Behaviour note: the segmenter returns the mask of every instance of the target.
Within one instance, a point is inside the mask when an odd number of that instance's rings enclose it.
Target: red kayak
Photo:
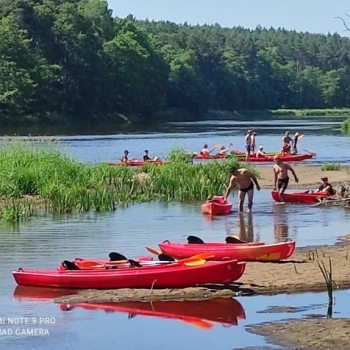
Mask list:
[[[24,270],[20,268],[16,271],[12,271],[13,276],[18,285],[27,286],[80,289],[107,289],[130,288],[171,288],[179,288],[211,283],[230,283],[240,278],[244,272],[245,264],[237,261],[238,260],[216,262],[212,261],[190,266],[179,263],[148,267],[133,267],[121,269],[110,269],[98,271],[90,270]]]
[[[130,160],[130,161],[126,163],[124,162],[107,162],[107,165],[112,166],[142,166],[148,164],[162,165],[166,163],[160,160],[158,161],[146,161],[146,162],[142,160]]]
[[[227,155],[225,154],[206,155],[198,154],[193,157],[193,159],[207,160],[214,159],[223,159],[227,158]]]
[[[240,261],[277,261],[289,258],[293,253],[295,249],[295,241],[289,241],[272,244],[238,244],[216,243],[193,244],[183,243],[174,243],[167,241],[158,244],[163,253],[178,259],[187,257],[204,252],[211,253],[214,257],[207,259],[211,260],[236,259]]]
[[[232,209],[232,202],[225,200],[223,196],[214,196],[212,200],[208,200],[203,204],[201,206],[201,210],[202,214],[217,215],[225,215],[230,213]]]
[[[177,319],[193,325],[203,329],[211,329],[213,326],[213,322],[229,326],[238,324],[238,319],[245,319],[245,313],[243,307],[236,299],[230,298],[217,298],[204,301],[164,301],[142,302],[110,303],[79,303],[67,307],[68,311],[77,307],[96,311],[103,310],[106,312],[123,312],[132,315],[139,315],[159,317],[169,319]]]
[[[281,155],[280,154],[279,159],[284,162],[290,162],[301,161],[312,158],[316,155],[313,153],[302,153],[304,154],[290,155]],[[250,156],[247,158],[247,162],[274,162],[274,155],[266,155],[268,156],[260,157]],[[242,162],[246,160],[245,156],[237,156],[237,159]]]
[[[283,196],[284,202],[293,203],[313,204],[318,202],[317,198],[332,197],[332,196],[325,192],[312,193],[298,192],[290,192],[288,193],[284,193]],[[278,191],[272,191],[271,193],[272,197],[276,202],[280,202],[279,195]]]

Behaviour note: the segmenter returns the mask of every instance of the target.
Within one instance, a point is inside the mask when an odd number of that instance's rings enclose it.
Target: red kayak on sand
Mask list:
[[[307,159],[311,159],[316,155],[313,153],[302,153],[304,154],[290,155],[281,155],[280,154],[279,159],[284,162],[289,162],[302,161]],[[274,155],[266,155],[268,156],[261,157],[249,156],[246,161],[245,156],[237,156],[237,159],[242,162],[274,162]]]
[[[98,271],[90,270],[24,270],[21,268],[16,271],[12,271],[13,276],[18,285],[27,286],[81,289],[107,289],[130,288],[179,288],[211,283],[230,283],[240,278],[244,272],[245,264],[237,261],[238,260],[220,262],[208,261],[198,265],[188,266],[179,263],[148,267],[133,267],[122,269],[111,269]]]
[[[107,162],[107,165],[112,166],[141,166],[150,164],[161,165],[165,164],[166,163],[160,160],[158,161],[146,161],[146,162],[142,160],[130,160],[130,161],[126,163],[124,162]]]
[[[82,308],[88,310],[98,311],[103,310],[106,312],[120,312],[127,313],[134,316],[138,315],[158,317],[168,319],[177,319],[203,329],[211,329],[215,323],[230,326],[238,325],[238,319],[245,319],[245,313],[243,307],[236,299],[230,298],[215,298],[204,301],[163,301],[141,302],[109,303],[81,303],[66,306],[67,311],[76,308]],[[61,308],[64,310],[64,303]]]
[[[240,261],[277,261],[289,258],[293,253],[295,249],[295,241],[289,241],[272,244],[263,244],[259,245],[253,244],[238,244],[216,243],[193,244],[183,243],[174,243],[167,241],[158,244],[163,253],[178,259],[187,257],[204,252],[211,253],[214,257],[207,260],[211,260],[236,259]]]
[[[333,197],[332,196],[325,192],[310,193],[300,192],[290,192],[288,193],[284,193],[283,196],[284,202],[293,203],[313,204],[318,202],[318,198],[331,197]],[[281,202],[279,196],[279,192],[277,191],[272,191],[271,194],[272,198],[277,202]]]
[[[231,202],[227,200],[222,196],[214,196],[212,200],[208,200],[203,204],[201,206],[201,210],[202,214],[217,215],[225,215],[230,213],[232,209],[232,202]]]

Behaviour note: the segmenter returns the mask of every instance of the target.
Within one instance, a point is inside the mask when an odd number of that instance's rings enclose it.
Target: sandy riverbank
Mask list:
[[[321,182],[321,177],[328,177],[330,183],[335,187],[340,184],[342,184],[350,182],[350,167],[343,167],[338,171],[322,171],[320,166],[311,166],[300,164],[294,165],[290,164],[295,171],[299,180],[299,183],[295,183],[293,176],[290,173],[290,179],[289,188],[305,188],[316,189],[320,186]],[[253,166],[259,173],[259,182],[262,188],[273,188],[274,176],[272,169],[273,165],[269,166]]]
[[[149,289],[143,290],[133,290],[127,289],[111,291],[87,291],[74,295],[57,299],[56,302],[67,302],[71,303],[84,302],[102,302],[107,300],[111,302],[119,302],[135,300],[156,300],[169,299],[169,296],[174,300],[183,300],[196,298],[196,300],[204,300],[211,296],[215,297],[215,290],[224,290],[222,297],[229,297],[237,295],[271,294],[303,292],[312,291],[326,291],[326,286],[322,274],[318,266],[317,262],[323,260],[327,268],[329,257],[332,261],[333,279],[336,288],[342,289],[346,288],[350,288],[350,259],[348,258],[350,254],[350,234],[341,238],[339,243],[335,246],[312,247],[296,249],[291,258],[283,262],[275,263],[247,262],[244,274],[240,280],[229,286],[209,286],[212,288],[206,290],[202,288],[198,290],[197,297],[193,295],[193,288],[189,289],[190,293],[187,298],[186,294],[182,289],[178,290],[174,289],[169,293],[169,289],[165,290],[155,290],[151,293]]]
[[[301,349],[316,350],[348,350],[350,346],[350,319],[325,319],[313,318],[315,319],[289,320],[286,322],[268,323],[252,326],[247,329],[248,332],[267,337],[267,340],[286,349],[301,350]]]

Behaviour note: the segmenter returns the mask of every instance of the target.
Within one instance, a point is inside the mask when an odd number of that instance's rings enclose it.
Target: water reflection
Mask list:
[[[274,213],[274,238],[275,242],[278,242],[286,240],[290,236],[289,231],[288,212],[286,206],[277,205],[275,210]]]
[[[129,321],[138,315],[170,319],[176,319],[202,329],[211,329],[217,323],[226,326],[234,326],[238,325],[238,321],[246,319],[244,308],[238,300],[231,298],[216,298],[211,300],[201,301],[165,301],[143,302],[109,303],[80,303],[72,305],[62,304],[59,306],[61,311],[72,311],[75,309],[81,309],[95,311],[116,312],[128,314]],[[55,298],[77,292],[70,290],[64,290],[40,288],[23,287],[17,286],[13,294],[13,298],[18,301],[34,300],[39,301],[51,301]]]
[[[226,220],[225,223],[225,227],[227,236],[238,235],[241,240],[248,241],[250,242],[254,241],[254,234],[253,217],[253,213],[248,213],[246,218],[244,213],[239,213],[238,216],[238,232],[233,232],[232,225],[232,221]],[[258,235],[255,239],[259,241],[260,237]]]

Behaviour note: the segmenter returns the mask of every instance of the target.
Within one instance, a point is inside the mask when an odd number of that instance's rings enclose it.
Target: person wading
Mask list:
[[[231,177],[224,197],[226,201],[233,187],[234,189],[237,184],[239,188],[238,195],[238,210],[241,214],[243,211],[243,206],[245,199],[246,193],[248,196],[248,208],[247,213],[251,212],[253,205],[254,187],[254,183],[258,191],[261,189],[261,188],[255,176],[251,172],[244,168],[238,169],[235,167],[231,167],[229,170]]]
[[[280,204],[284,204],[283,194],[287,188],[289,183],[288,171],[291,171],[294,177],[296,183],[298,183],[298,178],[293,168],[289,165],[281,161],[279,155],[276,155],[274,158],[276,164],[273,166],[274,178],[274,189],[276,192],[276,187],[277,189],[278,187]]]

